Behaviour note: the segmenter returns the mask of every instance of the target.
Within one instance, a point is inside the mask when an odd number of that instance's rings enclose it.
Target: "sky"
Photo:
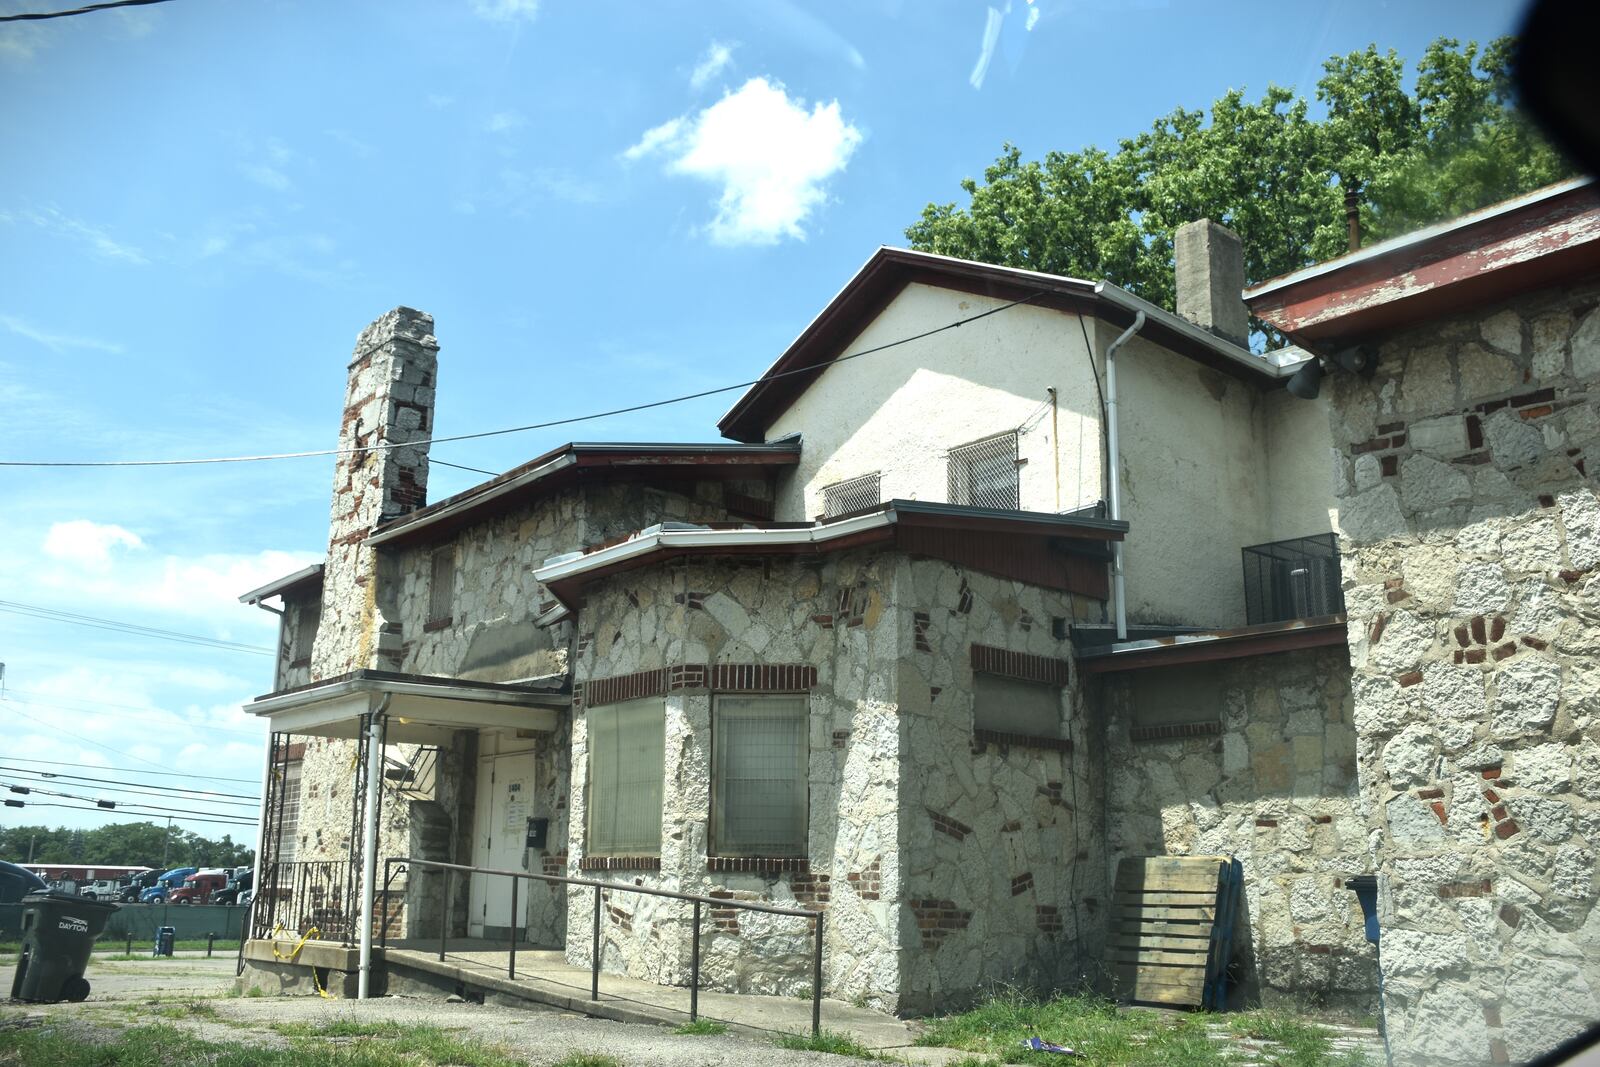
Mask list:
[[[926,202],[961,200],[960,179],[980,174],[1009,140],[1029,158],[1135,135],[1174,107],[1200,108],[1233,87],[1255,97],[1272,82],[1312,95],[1325,57],[1377,43],[1415,61],[1435,36],[1484,40],[1513,30],[1520,5],[1485,1],[928,0],[666,2],[177,0],[45,22],[0,24],[0,460],[129,460],[266,454],[334,447],[352,343],[369,320],[402,303],[432,313],[441,347],[436,434],[451,435],[580,415],[748,380],[759,375],[880,244],[899,244]],[[254,815],[266,731],[240,705],[271,688],[271,657],[253,651],[173,642],[18,613],[23,604],[263,648],[274,644],[277,617],[237,603],[238,594],[321,558],[326,546],[332,460],[316,458],[247,464],[97,469],[0,467],[0,796],[25,766],[162,787],[139,797],[55,778],[59,807],[0,808],[0,824],[98,825],[130,815],[83,808],[81,798],[117,798],[214,817]],[[715,423],[736,392],[635,415],[435,447],[433,458],[497,473],[568,440],[716,440]],[[483,476],[434,465],[429,498],[459,492]],[[0,0],[0,14],[73,6],[63,0]],[[171,794],[170,786],[231,793],[232,805]],[[250,828],[184,819],[177,824],[213,837]],[[118,768],[116,772],[17,762],[24,759]]]

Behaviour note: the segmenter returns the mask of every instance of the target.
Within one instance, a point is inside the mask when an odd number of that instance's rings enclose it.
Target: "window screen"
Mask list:
[[[953,449],[948,454],[949,503],[1013,510],[1019,509],[1019,480],[1017,460],[1017,434],[1010,432]]]
[[[713,709],[713,852],[719,855],[800,856],[805,854],[807,825],[808,697],[798,695],[716,696]]]
[[[589,763],[588,804],[588,851],[595,855],[630,855],[653,854],[659,852],[662,817],[662,785],[664,754],[664,701],[658,697],[592,708],[587,714]]]
[[[281,827],[276,850],[276,861],[281,864],[295,863],[297,851],[297,840],[300,805],[301,763],[297,761],[288,765],[281,787],[282,792]]]
[[[299,610],[292,658],[296,660],[307,660],[311,659],[319,622],[319,605],[307,603],[301,605]]]
[[[452,616],[454,576],[454,548],[441,548],[432,553],[429,595],[429,610],[428,621],[432,622],[447,619]]]
[[[840,482],[824,488],[824,518],[831,518],[868,508],[881,503],[881,473],[874,473]]]
[[[976,729],[1045,738],[1060,737],[1060,690],[1058,686],[983,673],[974,673],[974,725]]]

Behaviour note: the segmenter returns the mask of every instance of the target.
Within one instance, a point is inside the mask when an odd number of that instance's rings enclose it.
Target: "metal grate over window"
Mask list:
[[[448,547],[434,550],[431,560],[428,621],[433,622],[449,619],[452,615],[455,568],[453,548]]]
[[[275,862],[281,865],[294,863],[297,852],[298,823],[300,810],[301,763],[297,760],[288,766],[281,786],[282,802],[279,837],[276,850]]]
[[[949,503],[1012,510],[1020,508],[1017,433],[1012,431],[953,449],[948,453]]]
[[[839,482],[824,488],[824,518],[832,518],[873,507],[882,502],[880,472],[874,472],[870,474]]]
[[[588,802],[588,850],[593,855],[653,855],[659,851],[662,819],[662,790],[664,755],[664,703],[660,696],[589,709],[587,716],[589,763]]]
[[[1337,535],[1328,533],[1247,547],[1242,550],[1247,614],[1247,622],[1252,625],[1333,615],[1344,611]]]
[[[713,849],[716,855],[786,857],[806,854],[808,786],[808,701],[805,695],[717,696],[713,704]]]

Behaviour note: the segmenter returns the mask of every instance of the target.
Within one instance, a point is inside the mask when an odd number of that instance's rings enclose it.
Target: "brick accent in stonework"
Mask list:
[[[548,853],[544,854],[541,861],[542,873],[548,876],[564,876],[567,870],[568,854],[562,851],[561,853]]]
[[[1036,794],[1043,797],[1053,806],[1066,806],[1063,794],[1063,782],[1051,780],[1036,788]]]
[[[972,912],[958,907],[954,902],[946,899],[923,898],[910,901],[910,906],[916,919],[924,947],[936,948],[950,933],[966,929],[972,917]]]
[[[915,649],[920,652],[931,652],[932,648],[928,640],[928,632],[931,621],[929,613],[925,612],[913,612]]]
[[[1014,876],[1011,880],[1011,895],[1015,897],[1033,888],[1033,878],[1030,871]]]
[[[821,909],[829,903],[831,894],[831,875],[806,871],[796,871],[790,878],[790,887],[797,903],[805,907]]]
[[[586,871],[659,871],[661,867],[660,856],[585,856],[580,861],[580,869]]]
[[[581,693],[573,702],[581,707],[593,707],[664,694],[670,691],[708,689],[718,692],[803,692],[816,686],[817,672],[814,666],[802,664],[680,664],[630,674],[589,680],[581,685]]]
[[[1492,891],[1492,882],[1489,878],[1478,881],[1453,883],[1439,886],[1436,894],[1442,899],[1448,899],[1466,897],[1485,897],[1490,895]]]
[[[775,874],[787,872],[810,872],[809,859],[802,857],[763,857],[707,856],[707,871],[764,874]]]
[[[928,813],[935,830],[960,841],[973,832],[971,827],[951,817],[929,809]]]
[[[1051,905],[1035,905],[1036,925],[1041,932],[1052,935],[1061,933],[1064,928],[1064,922],[1057,906]]]
[[[1203,722],[1159,724],[1157,725],[1135,726],[1130,729],[1130,741],[1150,741],[1212,736],[1221,735],[1221,723],[1213,720]]]
[[[863,901],[875,901],[880,899],[881,887],[881,856],[875,858],[863,870],[850,872],[846,876],[846,881]]]
[[[604,908],[606,916],[612,924],[618,926],[625,932],[632,932],[632,914],[612,903],[607,903]]]
[[[981,752],[985,746],[992,744],[1003,747],[1014,747],[1050,750],[1069,753],[1073,751],[1073,742],[1069,739],[1018,734],[975,728],[973,734],[975,752]]]
[[[1010,651],[985,645],[974,644],[969,647],[972,671],[1002,676],[1027,681],[1062,686],[1067,685],[1070,678],[1069,662],[1063,659]]]

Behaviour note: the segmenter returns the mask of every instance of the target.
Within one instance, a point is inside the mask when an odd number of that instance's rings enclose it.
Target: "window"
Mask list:
[[[808,698],[802,694],[748,696],[719,695],[714,698],[712,732],[713,798],[711,851],[714,855],[780,857],[805,856],[806,849],[808,796]]]
[[[1013,510],[1020,508],[1017,444],[1017,433],[1011,432],[952,449],[948,454],[949,503]]]
[[[448,622],[452,619],[454,577],[455,571],[454,551],[451,546],[434,550],[431,559],[428,620],[430,624]]]
[[[662,786],[664,755],[664,701],[655,697],[592,708],[587,714],[589,764],[588,799],[588,852],[593,855],[627,856],[659,853],[662,818]]]
[[[829,519],[875,506],[881,502],[881,476],[879,472],[839,482],[824,488],[824,518]]]
[[[974,672],[974,729],[1044,738],[1060,737],[1060,688],[1052,684],[1022,680],[988,673]]]
[[[295,862],[297,851],[297,839],[300,808],[301,762],[297,760],[288,765],[282,784],[280,832],[275,855],[276,862],[286,865]]]
[[[305,603],[299,607],[293,646],[292,661],[297,665],[309,664],[311,659],[319,622],[319,604]]]

